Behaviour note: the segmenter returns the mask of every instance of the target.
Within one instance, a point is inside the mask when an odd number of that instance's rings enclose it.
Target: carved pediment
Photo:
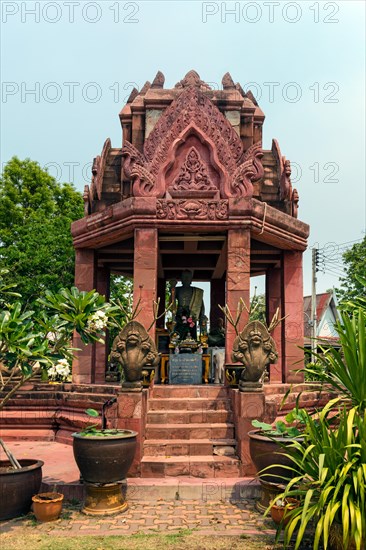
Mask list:
[[[252,182],[263,177],[263,168],[260,161],[262,155],[261,144],[256,144],[244,154],[240,138],[226,118],[213,103],[197,86],[187,85],[182,92],[165,110],[145,141],[143,155],[131,143],[125,142],[122,151],[124,159],[124,172],[133,182],[133,195],[158,197],[173,196],[201,196],[221,198],[238,197],[251,197],[253,193]]]
[[[144,155],[151,165],[152,173],[157,174],[161,165],[165,161],[169,149],[177,138],[193,123],[207,139],[210,139],[217,149],[217,154],[220,161],[229,173],[234,171],[243,153],[241,140],[229,122],[209,98],[204,95],[198,88],[188,87],[166,109],[147,138],[144,145]]]

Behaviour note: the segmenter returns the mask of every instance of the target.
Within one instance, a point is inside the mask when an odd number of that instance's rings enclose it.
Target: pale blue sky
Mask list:
[[[278,139],[282,153],[293,162],[293,178],[300,195],[300,218],[311,225],[310,244],[342,243],[362,239],[365,229],[365,120],[364,105],[365,83],[365,4],[361,1],[315,2],[156,2],[86,2],[80,0],[73,2],[2,2],[2,36],[1,40],[2,82],[1,163],[5,162],[14,155],[39,161],[42,166],[51,163],[50,172],[63,181],[69,181],[70,164],[75,163],[72,180],[80,191],[89,178],[88,164],[101,150],[104,140],[109,136],[114,147],[121,146],[121,132],[118,115],[133,85],[142,86],[146,80],[152,80],[159,69],[166,75],[166,87],[173,86],[189,69],[195,68],[203,79],[218,87],[226,70],[246,89],[251,88],[266,116],[264,131],[264,147],[269,149],[273,136]],[[329,272],[318,276],[318,290],[322,291],[337,283],[337,277]],[[305,254],[304,291],[310,293],[310,252]],[[31,89],[36,90],[36,95],[26,94]],[[102,96],[94,102],[95,93]]]

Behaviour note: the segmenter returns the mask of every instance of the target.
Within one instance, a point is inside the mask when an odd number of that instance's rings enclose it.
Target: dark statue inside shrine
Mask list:
[[[172,334],[176,336],[177,343],[181,343],[188,340],[193,340],[197,341],[197,323],[199,327],[200,337],[206,337],[207,333],[207,318],[205,314],[203,296],[203,289],[192,286],[193,272],[187,269],[182,272],[181,277],[182,286],[176,287],[177,281],[175,280],[171,281],[171,289],[172,293],[171,298],[173,306],[174,320],[174,324]]]

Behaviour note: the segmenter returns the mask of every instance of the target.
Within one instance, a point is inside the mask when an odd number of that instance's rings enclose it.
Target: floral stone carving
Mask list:
[[[244,330],[235,338],[232,356],[232,362],[241,362],[244,366],[239,383],[239,391],[260,391],[262,388],[267,365],[271,363],[277,363],[278,355],[274,340],[270,335],[266,327],[259,321],[251,321],[246,325]]]
[[[175,200],[157,200],[157,216],[159,219],[182,220],[190,219],[199,220],[222,220],[228,218],[228,201],[226,200],[217,201],[203,200],[183,200],[185,199]]]
[[[125,380],[122,384],[122,390],[127,391],[142,391],[142,372],[145,367],[156,367],[158,360],[158,355],[154,341],[148,334],[145,328],[138,321],[129,321],[114,340],[110,358],[111,362],[118,362],[122,367],[125,376]]]
[[[199,153],[195,147],[191,147],[188,152],[178,175],[175,179],[172,186],[168,190],[172,196],[179,195],[186,192],[195,192],[204,193],[211,192],[216,193],[217,189],[211,181],[207,172],[207,168]]]

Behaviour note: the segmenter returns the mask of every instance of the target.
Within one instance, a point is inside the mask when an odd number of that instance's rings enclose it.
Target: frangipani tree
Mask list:
[[[5,394],[0,401],[0,410],[4,407],[15,392],[43,368],[49,368],[58,363],[67,361],[71,363],[73,356],[72,338],[75,331],[79,334],[84,344],[96,342],[103,342],[104,331],[108,321],[108,316],[114,308],[100,295],[94,290],[88,292],[80,291],[75,287],[68,289],[63,289],[59,292],[47,292],[44,298],[38,300],[40,307],[39,314],[29,309],[20,302],[21,296],[13,291],[14,285],[5,285],[2,276],[5,270],[1,270],[0,276],[0,391]],[[8,299],[18,298],[15,302],[9,303]]]

